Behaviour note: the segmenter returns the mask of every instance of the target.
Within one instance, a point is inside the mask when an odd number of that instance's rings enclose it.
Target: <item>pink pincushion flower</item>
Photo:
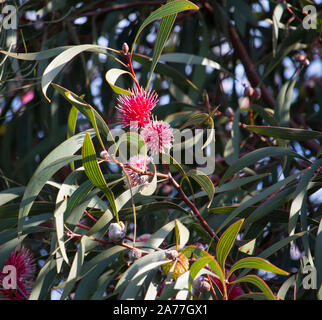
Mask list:
[[[132,187],[145,184],[148,182],[148,178],[150,178],[146,175],[143,175],[131,169],[131,168],[126,167],[124,168],[129,178],[130,184],[131,188]],[[135,169],[142,171],[146,171],[147,167],[147,165],[149,162],[149,158],[144,155],[141,154],[133,156],[125,163]],[[126,183],[128,186],[128,182],[126,178]]]
[[[142,127],[141,136],[145,141],[148,151],[149,149],[153,155],[159,152],[168,152],[172,145],[173,141],[173,131],[169,124],[163,121],[154,120]]]
[[[123,127],[129,126],[132,128],[142,127],[143,126],[150,122],[151,111],[155,106],[157,102],[157,94],[153,91],[148,91],[142,88],[138,89],[132,89],[132,95],[122,95],[118,97],[118,103],[117,108],[119,111],[118,119],[122,126]]]
[[[3,280],[9,275],[3,270],[0,274],[0,290],[1,294],[11,300],[23,300],[28,299],[31,292],[31,280],[34,274],[36,269],[33,257],[30,251],[22,246],[18,246],[15,250],[10,256],[4,266],[14,266],[16,271],[16,283],[15,285],[16,289],[9,289],[3,288]]]

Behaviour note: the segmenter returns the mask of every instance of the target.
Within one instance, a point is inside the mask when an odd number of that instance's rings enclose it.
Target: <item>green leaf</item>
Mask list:
[[[277,42],[278,40],[279,26],[280,20],[285,9],[287,5],[282,3],[278,3],[280,4],[277,4],[273,12],[273,57],[275,57],[276,53]]]
[[[209,255],[201,258],[194,262],[191,267],[189,273],[189,279],[188,286],[189,292],[192,292],[192,284],[194,280],[203,268],[207,265],[209,265],[214,272],[218,277],[222,283],[223,287],[226,287],[223,272],[218,263],[213,257]]]
[[[194,169],[187,172],[187,176],[190,177],[196,181],[206,193],[207,194],[209,199],[209,203],[208,207],[209,207],[213,199],[215,192],[215,188],[212,182],[209,177],[202,172],[197,170],[194,170]]]
[[[120,76],[126,74],[130,75],[132,79],[134,79],[132,74],[130,72],[123,70],[115,68],[112,68],[106,72],[105,77],[106,80],[111,87],[114,92],[118,94],[134,95],[133,94],[131,91],[123,89],[115,85],[116,82]]]
[[[84,140],[82,151],[82,155],[83,165],[85,169],[85,173],[95,186],[102,190],[106,196],[110,204],[112,210],[118,222],[119,221],[118,216],[118,212],[116,207],[114,195],[106,183],[105,179],[99,166],[98,162],[96,158],[96,154],[94,146],[89,133],[87,133]]]
[[[229,271],[228,278],[230,277],[232,273],[237,270],[243,268],[252,268],[259,269],[278,274],[283,275],[289,275],[289,273],[275,266],[269,262],[262,258],[256,257],[247,257],[238,261],[233,265]]]
[[[135,263],[138,263],[140,266],[137,273],[131,277],[131,280],[124,291],[120,297],[120,300],[135,299],[138,293],[142,288],[145,280],[149,273],[159,267],[163,264],[168,263],[165,261],[152,261],[156,258],[151,259],[150,255],[146,256],[150,259],[146,259],[145,263],[142,263],[142,257],[141,259],[136,261]],[[162,252],[157,252],[159,256],[161,255],[162,257]]]
[[[285,281],[280,288],[277,294],[277,298],[280,299],[284,300],[288,291],[295,281],[296,277],[296,275],[293,275]]]
[[[266,157],[277,156],[286,156],[299,158],[306,161],[310,161],[304,157],[291,150],[279,147],[266,147],[251,152],[234,162],[228,169],[225,173],[220,182],[219,185],[220,186],[231,177],[236,173],[245,168],[249,166]]]
[[[149,254],[135,261],[121,276],[115,288],[114,294],[115,293],[117,293],[122,294],[127,287],[131,282],[133,278],[143,267],[147,266],[152,263],[159,262],[162,260],[165,260],[165,252],[166,251],[162,250],[161,251],[157,251]],[[157,267],[154,264],[153,267]]]
[[[188,229],[177,219],[175,219],[175,223],[176,241],[176,250],[182,250],[188,241],[189,239],[190,234]]]
[[[162,18],[159,28],[156,41],[154,45],[153,55],[152,60],[149,77],[148,80],[146,88],[147,87],[148,88],[153,72],[157,64],[163,49],[169,37],[172,28],[174,23],[177,16],[176,12],[175,14],[170,15]],[[175,1],[173,0],[169,0],[167,3]]]
[[[168,223],[160,228],[160,229],[151,235],[151,236],[145,244],[146,244],[146,247],[157,248],[159,247],[168,235],[175,227],[175,220],[173,220]]]
[[[95,131],[103,150],[105,148],[100,135],[100,131],[108,140],[114,141],[113,137],[105,121],[94,108],[84,101],[83,98],[78,96],[72,92],[58,85],[53,83],[52,86],[68,101],[84,115],[91,123]]]
[[[236,179],[238,180],[231,181],[225,184],[220,187],[216,188],[216,194],[221,193],[236,189],[241,187],[249,183],[251,183],[257,180],[261,180],[271,174],[269,173],[262,173],[264,174],[259,174],[252,176],[242,178]]]
[[[67,131],[66,138],[68,139],[74,135],[75,134],[77,118],[78,113],[78,109],[74,106],[73,105],[69,113],[67,125]],[[70,165],[72,171],[75,169],[74,162],[71,162]]]
[[[279,250],[287,245],[292,241],[303,236],[303,235],[307,233],[307,231],[303,232],[297,233],[291,236],[284,238],[271,246],[262,251],[258,256],[258,257],[263,258],[265,259],[269,257]]]
[[[245,282],[251,283],[259,288],[266,296],[269,300],[276,300],[276,298],[271,290],[268,286],[262,279],[255,275],[248,275],[244,277],[243,277],[232,282],[234,284],[238,283]]]
[[[151,13],[145,21],[143,22],[138,31],[133,42],[131,53],[132,55],[134,48],[135,44],[140,34],[145,27],[154,21],[164,17],[168,16],[187,10],[197,10],[200,8],[191,2],[184,0],[177,0],[168,3],[162,6],[158,9]]]
[[[48,166],[44,167],[40,165],[32,177],[27,186],[22,200],[20,204],[19,214],[18,221],[18,234],[21,234],[25,219],[27,216],[32,206],[34,201],[41,190],[46,183],[48,179],[52,176],[61,168],[72,161],[81,159],[79,158],[81,157],[76,155],[72,156],[68,156],[54,161],[45,161],[51,154],[42,162],[48,164]]]
[[[322,132],[315,131],[311,130],[298,129],[292,128],[277,127],[269,126],[263,126],[247,125],[246,127],[250,130],[261,134],[267,136],[282,139],[299,141],[303,141],[313,139],[317,139],[322,138]]]
[[[261,107],[263,106],[253,104],[250,108],[256,112],[258,114],[271,126],[278,126],[278,122],[275,120],[273,116],[274,110],[266,108]]]
[[[73,46],[62,46],[60,47],[54,48],[38,52],[26,53],[17,53],[0,50],[0,53],[13,58],[23,60],[34,61],[46,60],[55,56],[56,56],[61,53],[67,49],[71,48]]]
[[[295,187],[288,187],[290,188],[286,188],[266,201],[261,206],[257,207],[255,211],[252,212],[246,220],[245,222],[245,226],[256,221],[263,221],[262,219],[273,212],[276,209],[281,208],[283,204],[289,200],[288,196],[294,191]]]
[[[22,196],[25,190],[25,187],[16,187],[14,188],[10,188],[0,192],[0,206],[2,206],[7,203],[17,198],[18,197]]]
[[[79,45],[68,48],[51,61],[51,62],[46,68],[43,74],[41,81],[41,85],[42,91],[47,100],[50,102],[50,100],[47,96],[47,90],[49,86],[55,78],[65,66],[66,64],[79,54],[85,51],[89,51],[93,52],[109,54],[106,50],[112,50],[112,49],[96,45],[91,45],[85,44],[83,45]]]
[[[140,192],[143,196],[152,196],[155,191],[157,187],[157,172],[156,167],[154,163],[151,164],[151,165],[153,168],[153,172],[154,174],[152,179],[148,184],[144,186]]]
[[[224,68],[218,63],[205,57],[203,57],[191,54],[183,53],[169,53],[161,55],[160,60],[167,62],[178,63],[190,64],[195,65],[200,65],[207,66],[224,73],[235,79],[235,76]]]
[[[271,211],[271,214],[267,216],[266,214],[262,217],[263,221],[268,222],[283,223],[287,223],[288,221],[288,212],[286,211],[276,209]],[[225,215],[230,215],[234,210],[238,209],[239,206],[222,206],[224,207],[220,207],[210,208],[208,211],[213,214],[215,218],[217,214]],[[245,218],[247,219],[253,212],[258,209],[259,211],[260,206],[250,206],[246,207],[243,207],[241,211],[239,209],[237,216],[235,217]],[[211,221],[212,216],[210,216],[208,221]],[[246,220],[244,223],[246,226]]]
[[[240,219],[229,227],[222,235],[219,240],[217,244],[216,250],[217,258],[219,264],[223,271],[224,269],[225,271],[225,265],[226,259],[235,241],[239,231],[244,221],[244,219]]]
[[[315,174],[316,169],[322,164],[322,159],[318,159],[320,160],[315,161],[311,167],[304,173],[298,184],[293,197],[294,199],[292,202],[290,210],[289,221],[289,226],[288,230],[290,235],[294,234],[296,227],[297,221],[307,195],[307,190],[309,183]]]
[[[176,69],[165,64],[162,64],[158,62],[155,68],[155,72],[173,79],[173,83],[186,93],[190,87],[202,97],[202,93],[196,85],[185,76]],[[146,56],[139,54],[133,54],[132,58],[135,61],[150,69],[151,65],[151,61],[152,59]]]
[[[254,196],[247,200],[243,202],[225,219],[220,226],[217,231],[218,232],[231,221],[241,212],[247,208],[264,199],[279,189],[283,186],[289,183],[295,179],[299,174],[300,173],[296,173],[280,181],[260,192]]]
[[[146,152],[146,145],[144,139],[138,133],[134,132],[129,132],[122,134],[122,135],[114,146],[111,147],[111,152],[113,152],[115,156],[120,147],[121,144],[124,143],[128,144],[130,147],[130,155],[144,154],[145,156]],[[124,155],[120,154],[120,156],[124,162],[127,160]]]
[[[63,258],[65,262],[69,265],[69,261],[67,255],[64,240],[64,213],[66,209],[67,205],[67,199],[65,198],[56,210],[55,209],[54,215],[56,227],[57,241]]]
[[[295,86],[297,80],[297,76],[292,80],[288,80],[283,86],[279,92],[277,99],[274,113],[274,117],[279,124],[283,127],[287,127],[289,126],[290,116],[290,112],[291,100],[294,86]]]
[[[66,280],[63,292],[61,296],[61,300],[65,300],[68,296],[72,290],[77,280],[78,275],[79,276],[82,265],[83,265],[86,246],[86,243],[89,239],[85,236],[83,236],[81,240],[79,248],[78,248],[73,261],[67,280]]]
[[[36,280],[34,284],[33,283],[32,291],[29,297],[29,300],[41,300],[45,298],[50,290],[51,290],[51,286],[56,275],[57,275],[56,270],[56,264],[55,260],[52,256],[40,270]]]

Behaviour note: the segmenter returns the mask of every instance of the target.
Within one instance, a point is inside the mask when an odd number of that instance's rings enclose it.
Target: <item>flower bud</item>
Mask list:
[[[127,43],[123,43],[122,48],[122,53],[125,55],[127,55],[129,51],[129,47]]]
[[[175,260],[177,259],[179,255],[178,251],[169,249],[165,251],[165,255],[167,259],[171,260]]]
[[[111,223],[108,230],[108,234],[111,241],[116,242],[120,242],[124,239],[125,235],[125,225],[121,221],[118,223]]]
[[[108,152],[105,150],[103,150],[100,154],[100,158],[104,160],[107,160],[109,157]]]
[[[194,290],[197,292],[195,293],[204,292],[209,292],[211,288],[211,286],[207,278],[203,276],[200,276],[194,280],[192,285]]]

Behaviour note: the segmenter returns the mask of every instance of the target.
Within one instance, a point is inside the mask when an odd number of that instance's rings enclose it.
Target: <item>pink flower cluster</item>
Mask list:
[[[147,150],[151,155],[169,151],[171,149],[173,141],[173,131],[169,124],[163,121],[159,121],[152,118],[152,112],[158,101],[156,92],[150,90],[148,91],[142,88],[131,89],[132,95],[120,95],[118,98],[118,103],[117,108],[119,112],[118,119],[122,126],[125,127],[136,128],[141,130],[140,134],[146,144]],[[132,187],[148,183],[148,176],[137,172],[129,168],[125,168],[126,174],[128,175],[130,184]],[[141,171],[145,171],[150,160],[148,157],[141,155],[137,155],[132,157],[128,160],[127,164],[133,168]]]
[[[130,128],[141,128],[141,137],[145,140],[147,148],[153,155],[159,152],[168,152],[172,145],[173,139],[173,134],[172,129],[168,123],[152,119],[152,111],[156,105],[158,96],[155,92],[150,90],[148,91],[142,88],[138,89],[132,89],[132,95],[120,95],[118,98],[118,103],[117,108],[119,112],[118,119],[124,128],[125,127],[130,126]]]

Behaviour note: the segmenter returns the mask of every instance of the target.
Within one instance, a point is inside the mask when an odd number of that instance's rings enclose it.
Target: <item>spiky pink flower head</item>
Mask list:
[[[168,152],[172,146],[173,140],[173,131],[169,124],[163,121],[154,120],[142,127],[141,136],[145,141],[148,151],[149,149],[153,155],[159,152]]]
[[[129,178],[131,188],[140,185],[146,184],[148,181],[149,176],[147,175],[143,175],[131,169],[131,168],[126,167],[124,168]],[[125,163],[135,169],[137,169],[141,171],[146,171],[147,167],[148,162],[149,163],[150,159],[144,155],[140,154],[133,156]],[[126,183],[128,186],[128,182],[126,178]]]
[[[118,103],[117,108],[119,112],[118,119],[122,126],[123,127],[129,126],[132,128],[142,127],[143,126],[150,122],[151,110],[156,106],[158,96],[155,92],[150,90],[148,91],[142,88],[138,89],[139,88],[133,89],[132,87],[132,95],[127,95],[123,94],[118,97]]]
[[[36,269],[33,256],[29,250],[19,245],[15,250],[10,256],[5,265],[0,275],[0,290],[1,294],[11,300],[27,300],[31,292],[32,281],[31,281]],[[5,288],[4,279],[9,276],[9,272],[11,280],[15,280],[16,278],[16,283],[10,283],[10,287],[14,286],[16,289],[10,288]],[[5,266],[13,266],[15,271],[15,277],[13,276],[11,277],[10,269]]]

